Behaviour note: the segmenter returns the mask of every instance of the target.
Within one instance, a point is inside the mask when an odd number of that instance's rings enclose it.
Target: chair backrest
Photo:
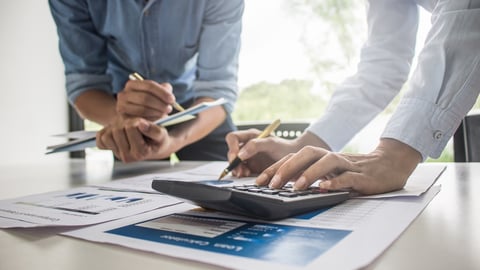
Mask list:
[[[480,162],[480,114],[473,114],[465,116],[465,117],[454,135],[454,162]]]
[[[309,126],[310,122],[282,122],[279,126],[274,133],[278,137],[289,139],[294,139],[301,135],[305,129]],[[252,128],[262,130],[270,123],[267,122],[248,122],[242,123],[237,124],[237,130],[247,130]]]

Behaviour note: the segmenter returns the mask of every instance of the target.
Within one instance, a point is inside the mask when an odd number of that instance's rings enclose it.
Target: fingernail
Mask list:
[[[302,176],[296,180],[293,188],[295,189],[293,190],[302,190],[306,189],[306,188],[308,184],[306,179],[305,176]]]
[[[278,174],[274,175],[270,182],[269,187],[272,188],[276,188],[280,187],[281,183],[281,178]]]

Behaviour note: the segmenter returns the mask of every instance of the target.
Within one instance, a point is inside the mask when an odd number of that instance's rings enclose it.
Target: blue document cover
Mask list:
[[[269,223],[262,223],[192,215],[174,214],[155,219],[110,230],[104,233],[117,235],[154,242],[178,246],[253,259],[269,261],[296,266],[305,266],[330,249],[352,232],[348,230],[307,227]]]

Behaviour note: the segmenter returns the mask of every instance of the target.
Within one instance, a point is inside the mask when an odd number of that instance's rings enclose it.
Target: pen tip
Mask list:
[[[223,170],[221,174],[218,179],[219,180],[220,180],[224,177],[225,177],[228,172],[229,171],[225,170],[224,171]]]

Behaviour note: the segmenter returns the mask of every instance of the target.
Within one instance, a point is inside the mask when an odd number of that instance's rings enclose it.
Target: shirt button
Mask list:
[[[438,140],[442,138],[443,137],[443,133],[439,130],[438,130],[434,132],[433,137]]]

